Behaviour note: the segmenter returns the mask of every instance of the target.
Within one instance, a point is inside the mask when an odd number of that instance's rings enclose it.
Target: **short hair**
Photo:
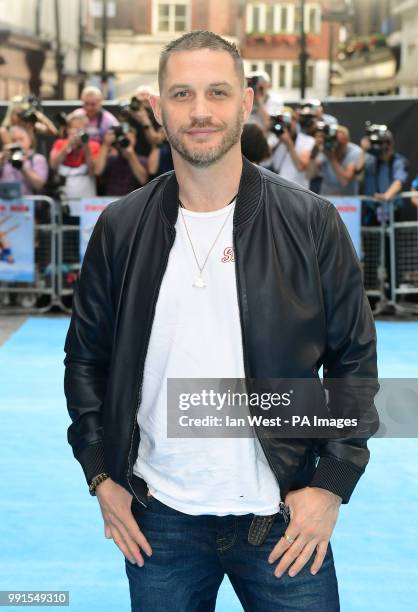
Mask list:
[[[261,128],[256,123],[246,123],[243,127],[241,138],[241,146],[242,154],[250,161],[257,164],[270,157],[270,151],[268,142]]]
[[[161,91],[167,63],[169,58],[173,53],[187,50],[208,49],[227,52],[233,59],[235,68],[243,88],[246,82],[245,77],[243,62],[237,46],[211,31],[203,30],[193,30],[174,40],[167,44],[163,49],[160,55],[158,73],[158,80],[160,92]]]
[[[85,96],[89,96],[93,95],[102,99],[103,99],[103,94],[102,92],[98,87],[94,86],[87,86],[82,90],[81,94],[81,98],[82,100]]]
[[[66,122],[68,127],[74,120],[81,120],[86,126],[88,121],[85,112],[80,112],[78,111],[83,109],[76,109],[76,110],[70,113],[66,116]]]
[[[246,74],[247,79],[248,78],[256,77],[260,78],[258,79],[269,85],[271,84],[271,79],[269,75],[266,71],[260,70],[255,70]]]
[[[134,93],[135,96],[138,95],[144,94],[153,95],[154,92],[152,87],[149,85],[141,85],[137,87]]]
[[[29,137],[31,148],[34,144],[34,138],[32,133],[27,129],[23,126],[19,125],[13,125],[9,128],[9,132],[12,137],[14,132],[19,132],[23,133]]]
[[[340,124],[338,124],[337,127],[337,131],[338,131],[345,135],[345,136],[349,141],[350,137],[350,133],[348,128],[347,127]]]

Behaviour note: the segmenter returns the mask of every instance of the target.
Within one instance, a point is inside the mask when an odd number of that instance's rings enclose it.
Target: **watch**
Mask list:
[[[89,491],[92,496],[96,496],[96,489],[98,485],[108,478],[109,478],[109,474],[105,473],[100,473],[92,479],[89,485]]]

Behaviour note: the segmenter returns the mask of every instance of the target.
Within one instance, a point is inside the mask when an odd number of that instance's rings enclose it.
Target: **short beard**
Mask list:
[[[206,168],[216,163],[225,156],[232,147],[240,140],[242,132],[244,121],[243,111],[241,109],[233,125],[227,128],[220,144],[204,151],[191,151],[184,142],[178,135],[171,132],[168,126],[167,118],[162,110],[162,121],[167,137],[167,139],[173,149],[187,162],[191,165],[197,168]],[[207,125],[200,125],[192,127],[210,127]]]

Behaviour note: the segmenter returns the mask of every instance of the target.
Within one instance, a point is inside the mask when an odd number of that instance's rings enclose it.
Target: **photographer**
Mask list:
[[[250,161],[257,165],[270,157],[270,149],[266,138],[263,132],[259,126],[255,124],[244,124],[241,139],[241,146],[242,154]]]
[[[58,130],[50,119],[43,113],[40,101],[33,96],[21,97],[23,96],[16,96],[10,102],[0,129],[0,143],[5,145],[11,142],[10,138],[9,129],[14,126],[19,126],[24,128],[30,135],[34,147],[36,146],[36,136],[58,136]]]
[[[153,92],[147,86],[142,86],[137,89],[129,104],[122,105],[121,115],[123,120],[128,122],[136,131],[136,141],[135,150],[138,155],[145,156],[149,155],[153,147],[159,146],[164,141],[165,137],[164,130],[157,122],[149,102],[149,95]]]
[[[123,196],[145,184],[148,180],[148,172],[146,166],[146,158],[138,156],[135,150],[136,138],[136,130],[127,124],[121,124],[106,133],[104,139],[97,161],[95,168],[96,175],[101,176],[104,189],[104,195]]]
[[[316,122],[322,122],[328,125],[338,124],[338,120],[335,116],[325,113],[323,106],[320,100],[316,99],[311,99],[305,101],[300,104],[300,109],[305,109],[305,113],[308,110],[315,118]]]
[[[153,147],[148,157],[148,166],[149,178],[150,180],[167,172],[173,170],[173,162],[170,144],[166,138],[164,138],[163,142]]]
[[[33,150],[33,142],[30,135],[23,127],[15,125],[8,132],[9,143],[5,145],[3,151],[0,152],[0,181],[18,181],[21,185],[22,191],[22,195],[32,195],[40,193],[48,177],[48,164],[46,158]]]
[[[119,122],[113,114],[102,108],[103,100],[103,94],[99,88],[93,86],[89,86],[84,88],[81,94],[81,98],[83,103],[83,107],[74,111],[77,114],[87,116],[87,124],[86,129],[91,140],[101,143],[103,142],[104,135],[110,128],[119,124]]]
[[[306,172],[310,162],[311,152],[315,143],[314,138],[298,130],[297,112],[289,107],[284,107],[279,115],[270,118],[270,129],[274,137],[276,144],[271,157],[260,164],[283,177],[307,188],[309,187],[309,181]]]
[[[320,189],[320,195],[331,195],[340,196],[357,195],[359,188],[357,176],[358,170],[362,163],[363,154],[361,148],[350,141],[350,135],[348,129],[341,125],[319,122],[317,126],[316,141],[308,171],[310,179],[320,175],[322,179]]]
[[[62,195],[68,199],[96,196],[96,184],[94,172],[95,159],[99,153],[100,143],[90,139],[86,130],[87,126],[87,120],[85,116],[75,113],[67,115],[67,138],[56,140],[50,154],[50,165],[52,169],[57,171],[62,183]]]
[[[246,123],[255,123],[262,129],[267,137],[269,134],[271,121],[271,117],[277,114],[283,105],[283,100],[281,96],[275,92],[271,90],[271,82],[268,73],[261,71],[253,71],[248,74],[246,78],[248,87],[252,88],[254,92],[254,100],[251,113]]]
[[[394,200],[395,208],[399,208],[402,204],[402,198],[395,199],[402,190],[408,177],[407,160],[401,155],[395,152],[394,139],[392,134],[385,125],[372,124],[368,122],[366,126],[366,134],[361,141],[361,145],[365,153],[363,191],[364,195],[372,196],[384,203]],[[382,207],[376,207],[375,203],[369,202],[365,208],[366,217],[365,222],[370,224],[377,220]],[[387,217],[387,206],[383,206],[386,211]]]
[[[411,191],[417,191],[418,193],[418,173],[411,185]],[[418,208],[418,196],[415,196],[411,198],[411,202],[414,206]]]

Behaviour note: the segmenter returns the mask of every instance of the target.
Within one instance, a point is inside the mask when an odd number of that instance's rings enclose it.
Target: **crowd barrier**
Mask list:
[[[0,314],[43,313],[56,306],[65,313],[71,314],[72,295],[81,267],[81,249],[83,237],[82,216],[79,209],[80,200],[57,202],[46,196],[33,196],[20,201],[33,201],[34,219],[34,259],[35,275],[33,281],[24,283],[0,281]],[[414,302],[412,295],[418,295],[418,221],[397,222],[395,215],[395,207],[389,204],[387,220],[383,214],[378,225],[360,227],[358,248],[365,290],[371,301],[373,313],[378,314],[391,310],[398,314],[418,314],[418,299]],[[351,198],[337,198],[336,207],[342,210],[355,200],[371,202],[373,198]],[[110,202],[110,198],[95,198],[91,207],[97,213]],[[403,193],[402,198],[414,197],[415,193]],[[2,228],[0,215],[0,233]]]
[[[0,310],[1,314],[38,313],[48,312],[54,305],[59,305],[56,282],[57,270],[57,233],[59,204],[47,196],[20,197],[18,201],[0,200],[1,208],[8,207],[7,211],[15,214],[3,214],[0,218],[0,237],[2,241],[12,233],[22,224],[17,217],[18,213],[22,216],[22,220],[28,221],[28,215],[32,215],[26,235],[19,238],[21,242],[26,240],[33,248],[33,267],[26,261],[20,272],[32,267],[33,273],[33,280],[23,281],[9,280],[0,280]],[[2,272],[6,267],[6,255],[1,258],[3,265]],[[5,243],[0,242],[0,255],[6,251],[2,248]],[[8,256],[13,257],[13,252],[9,249],[12,253]]]

